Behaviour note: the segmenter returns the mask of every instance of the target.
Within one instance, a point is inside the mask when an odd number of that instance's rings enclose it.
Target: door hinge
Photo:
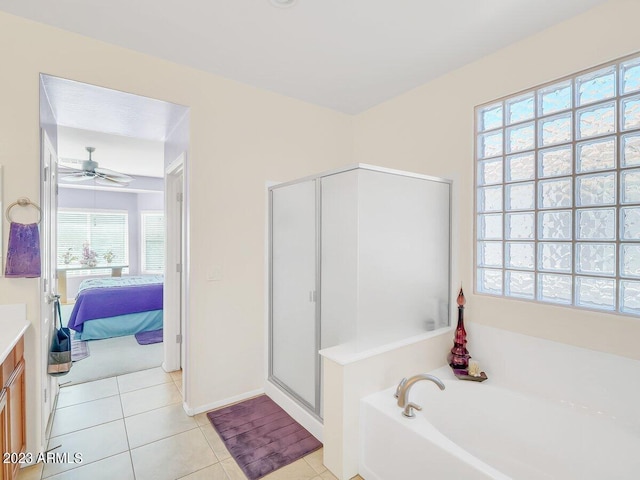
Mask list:
[[[44,390],[44,403],[46,403],[47,402],[48,394],[46,387]]]
[[[49,180],[49,168],[48,166],[44,168],[43,177],[44,175],[44,180],[45,182]]]
[[[179,263],[177,264],[176,265],[176,271],[177,273],[181,273],[182,269],[182,265]]]
[[[181,344],[182,342],[182,336],[181,334],[177,334],[176,337],[176,343]]]
[[[47,291],[48,283],[48,279],[46,278],[44,279],[43,280],[43,291],[45,292]]]
[[[176,200],[179,202],[182,202],[183,200],[183,192],[177,192],[176,196]]]

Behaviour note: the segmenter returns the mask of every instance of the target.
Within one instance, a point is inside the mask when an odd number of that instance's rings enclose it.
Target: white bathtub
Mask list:
[[[604,480],[640,478],[640,427],[637,423],[567,401],[559,401],[498,387],[491,379],[481,383],[457,380],[447,367],[432,372],[443,380],[447,388],[442,392],[430,381],[417,382],[410,391],[410,401],[423,407],[413,420],[404,417],[393,396],[394,388],[365,397],[361,403],[361,446],[359,472],[366,480],[450,479],[454,480],[493,479],[555,479]]]

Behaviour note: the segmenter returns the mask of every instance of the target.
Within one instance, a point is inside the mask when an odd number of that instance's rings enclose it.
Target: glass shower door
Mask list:
[[[318,353],[316,312],[317,248],[316,181],[311,180],[285,186],[273,188],[271,192],[271,320],[270,324],[271,342],[270,377],[311,410],[317,413]]]

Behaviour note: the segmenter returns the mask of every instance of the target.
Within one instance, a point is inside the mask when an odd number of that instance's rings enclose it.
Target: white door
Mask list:
[[[185,255],[185,237],[186,233],[184,219],[184,174],[182,169],[175,179],[176,184],[178,203],[176,225],[178,231],[176,237],[179,238],[177,249],[180,259],[181,266],[179,276],[179,285],[178,292],[179,309],[180,313],[178,321],[178,329],[181,341],[178,344],[181,368],[185,363],[185,348],[183,348],[183,344],[185,336],[184,325],[185,312],[184,295],[184,289],[185,279],[184,275]]]
[[[181,368],[185,371],[185,349],[182,342],[185,337],[186,301],[185,283],[186,273],[186,222],[184,194],[184,177],[185,155],[183,154],[168,166],[165,171],[165,273],[164,296],[164,370],[169,371],[175,371]]]
[[[56,248],[57,237],[56,233],[57,219],[57,155],[49,139],[43,129],[42,162],[42,202],[41,237],[42,272],[41,283],[42,287],[41,310],[41,365],[42,377],[41,381],[43,392],[42,431],[44,437],[49,420],[58,386],[57,379],[47,374],[48,355],[55,319],[54,308],[57,291],[56,278],[57,259]]]

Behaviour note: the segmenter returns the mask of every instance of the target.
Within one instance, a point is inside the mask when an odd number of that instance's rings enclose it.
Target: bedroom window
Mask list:
[[[482,293],[640,316],[640,56],[635,56],[616,61],[476,108],[476,292]]]
[[[92,211],[76,209],[59,209],[58,214],[58,238],[57,253],[59,266],[64,265],[66,260],[71,260],[70,265],[79,265],[82,258],[83,246],[86,242],[95,253],[98,266],[109,264],[105,257],[110,250],[113,254],[112,265],[128,265],[129,261],[128,234],[128,215],[126,211]],[[94,269],[90,270],[70,270],[67,275],[103,275],[108,274],[107,270]],[[123,273],[127,273],[129,269],[123,269]]]
[[[157,212],[142,212],[141,217],[142,233],[141,237],[142,241],[141,249],[142,273],[164,273],[165,243],[165,229],[164,214]]]

